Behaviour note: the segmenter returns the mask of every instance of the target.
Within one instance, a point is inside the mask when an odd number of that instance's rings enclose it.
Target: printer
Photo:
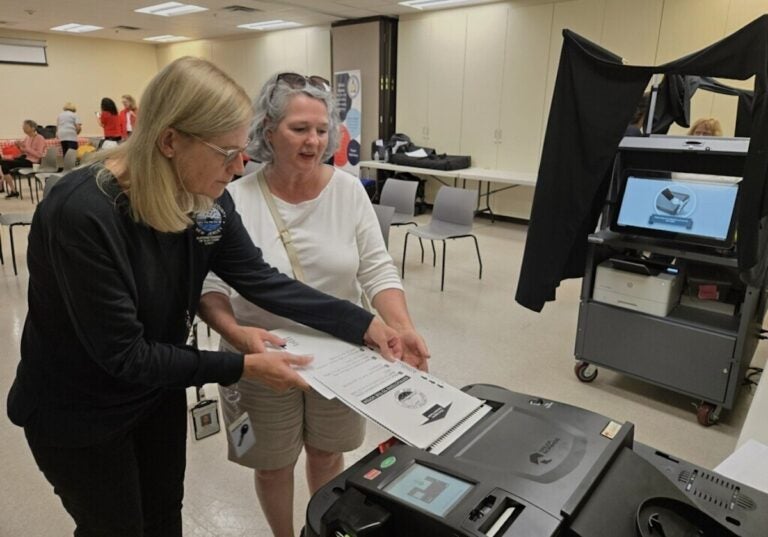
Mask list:
[[[635,441],[633,424],[620,422],[580,408],[487,385],[471,385],[464,390],[489,404],[492,410],[438,454],[399,443],[381,445],[324,486],[310,499],[304,533],[306,537],[637,537],[728,536],[765,537],[768,526],[768,495]]]
[[[610,259],[599,264],[596,271],[593,300],[600,302],[657,316],[667,316],[678,302],[682,291],[684,280],[677,267],[669,266],[664,268],[639,262],[622,259]]]

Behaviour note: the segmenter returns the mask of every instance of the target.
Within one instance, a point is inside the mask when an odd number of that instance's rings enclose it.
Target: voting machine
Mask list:
[[[493,410],[438,455],[400,443],[371,452],[317,492],[308,505],[305,537],[432,537],[539,537],[722,536],[763,537],[768,534],[768,495],[634,441],[632,423],[620,423],[590,411],[488,385],[472,385],[464,390],[487,403]]]

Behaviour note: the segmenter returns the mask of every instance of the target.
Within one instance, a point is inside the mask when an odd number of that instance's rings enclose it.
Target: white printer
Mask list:
[[[667,316],[678,302],[682,291],[683,283],[683,278],[675,269],[651,271],[644,273],[630,269],[617,267],[626,265],[615,260],[608,260],[597,266],[593,296],[593,300],[600,302],[657,316]]]

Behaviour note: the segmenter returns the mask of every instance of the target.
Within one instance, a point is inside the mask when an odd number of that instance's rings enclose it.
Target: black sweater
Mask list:
[[[185,345],[187,312],[194,316],[205,277],[210,269],[249,300],[267,310],[359,344],[373,316],[360,308],[311,289],[271,268],[251,241],[228,193],[223,194],[211,211],[196,218],[196,224],[180,234],[162,234],[131,220],[127,198],[121,194],[114,179],[100,186],[95,178],[97,167],[88,167],[68,174],[38,206],[29,235],[29,309],[22,338],[20,363],[8,400],[8,415],[14,423],[32,430],[37,442],[63,446],[87,445],[103,441],[133,425],[156,402],[162,390],[212,382],[230,384],[241,378],[244,356],[235,353],[200,351]]]

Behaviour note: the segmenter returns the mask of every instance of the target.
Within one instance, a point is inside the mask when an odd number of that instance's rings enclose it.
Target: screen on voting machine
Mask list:
[[[672,179],[643,177],[629,174],[626,181],[617,220],[618,227],[646,230],[657,235],[689,236],[694,239],[699,238],[715,242],[725,242],[729,239],[736,202],[739,178],[708,176],[696,176],[685,174],[672,174]]]

